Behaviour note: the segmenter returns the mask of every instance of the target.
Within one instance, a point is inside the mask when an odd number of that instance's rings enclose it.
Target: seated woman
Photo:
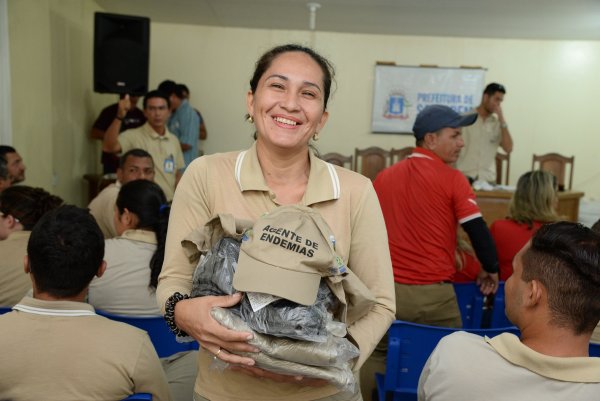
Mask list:
[[[160,309],[156,301],[155,292],[158,276],[162,267],[165,240],[169,214],[169,208],[164,193],[156,183],[145,180],[136,180],[123,185],[118,195],[115,208],[114,222],[118,237],[106,240],[105,255],[104,259],[107,264],[106,273],[100,278],[95,278],[90,285],[88,302],[96,308],[109,313],[120,315],[145,316],[162,316]]]
[[[475,282],[481,270],[481,265],[475,254],[473,249],[469,242],[459,236],[457,242],[457,247],[455,251],[455,264],[457,271],[453,279],[453,283],[464,283]]]
[[[519,178],[516,190],[510,202],[509,209],[509,216],[503,220],[497,220],[491,225],[490,230],[495,242],[500,268],[500,280],[505,282],[512,273],[512,262],[515,255],[529,240],[542,224],[559,220],[556,209],[558,199],[556,194],[557,188],[556,177],[548,172],[539,170],[525,173]]]
[[[11,186],[0,193],[0,306],[12,306],[19,302],[31,288],[31,281],[29,277],[24,271],[24,257],[27,253],[27,244],[33,227],[43,215],[62,204],[62,199],[47,192],[41,188],[34,188],[27,186]]]
[[[105,312],[118,315],[141,316],[162,316],[155,295],[158,276],[161,270],[164,256],[165,242],[170,209],[165,195],[159,186],[153,182],[145,180],[134,180],[123,185],[120,190],[116,202],[114,220],[118,237],[105,240],[105,260],[107,264],[105,274],[100,278],[93,278],[89,288],[88,302],[96,308]],[[197,372],[196,365],[197,351],[178,353],[166,358],[161,359],[174,400],[192,401],[193,387]]]

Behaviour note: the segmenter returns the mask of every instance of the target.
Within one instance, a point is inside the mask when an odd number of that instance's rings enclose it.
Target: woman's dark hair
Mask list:
[[[0,211],[5,215],[11,215],[18,220],[23,226],[25,230],[32,230],[36,223],[48,212],[58,207],[63,204],[63,200],[59,197],[53,195],[41,188],[36,188],[18,185],[9,187],[0,193]]]
[[[326,109],[331,90],[332,81],[333,81],[335,73],[333,65],[328,60],[311,49],[310,48],[295,44],[287,44],[275,47],[263,54],[256,64],[254,73],[250,81],[250,86],[252,93],[255,93],[259,80],[270,66],[275,58],[284,53],[293,52],[302,52],[310,56],[320,67],[323,73],[324,103],[324,109]]]
[[[155,233],[157,241],[157,248],[150,262],[149,267],[151,271],[149,287],[156,288],[164,257],[165,245],[170,208],[167,204],[166,196],[162,190],[156,183],[146,180],[134,180],[122,186],[117,197],[116,204],[119,214],[123,213],[125,209],[137,216],[138,220],[138,224],[136,228],[150,230]]]

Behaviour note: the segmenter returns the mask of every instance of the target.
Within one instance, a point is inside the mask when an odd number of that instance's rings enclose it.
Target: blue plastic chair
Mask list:
[[[0,315],[4,314],[11,311],[12,309],[12,307],[0,307]]]
[[[511,327],[492,329],[459,329],[429,326],[396,320],[392,325],[388,333],[389,340],[385,375],[376,372],[376,378],[379,401],[394,400],[417,400],[417,391],[418,381],[422,370],[428,358],[442,337],[457,331],[465,331],[484,336],[493,337],[504,332],[510,332],[519,336],[519,330],[515,327]]]
[[[592,357],[600,357],[600,344],[592,343],[590,343],[589,348],[589,356]]]
[[[461,316],[464,329],[477,328],[481,328],[483,318],[484,304],[484,296],[480,291],[479,286],[475,283],[455,283],[453,284]]]
[[[184,351],[197,350],[199,347],[196,341],[185,343],[180,343],[176,341],[175,336],[171,331],[162,317],[137,317],[117,315],[110,314],[96,309],[97,314],[101,315],[110,319],[128,324],[144,330],[148,333],[151,340],[159,357],[166,357],[176,353]]]
[[[122,400],[123,401],[152,401],[152,394],[146,393],[136,393]]]
[[[507,317],[505,313],[505,282],[500,282],[499,287],[496,293],[494,301],[491,319],[490,326],[492,328],[505,327],[513,325]]]

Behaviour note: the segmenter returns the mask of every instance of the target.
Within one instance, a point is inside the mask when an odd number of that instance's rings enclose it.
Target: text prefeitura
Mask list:
[[[280,228],[272,227],[269,225],[263,228],[260,240],[265,241],[270,243],[306,256],[311,257],[314,255],[314,251],[318,249],[319,244],[308,239],[304,239],[293,231]]]

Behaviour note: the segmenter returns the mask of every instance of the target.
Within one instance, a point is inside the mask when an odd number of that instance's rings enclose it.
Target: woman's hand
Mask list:
[[[252,366],[256,363],[253,359],[232,354],[228,351],[249,352],[260,352],[257,348],[247,343],[252,337],[252,333],[230,330],[222,326],[211,316],[210,311],[213,307],[230,307],[239,303],[242,297],[241,292],[228,296],[207,296],[183,300],[178,302],[175,307],[175,322],[178,327],[194,338],[207,350],[226,363]]]
[[[298,375],[286,375],[274,373],[254,366],[232,365],[229,369],[254,377],[272,380],[278,382],[286,382],[299,384],[304,386],[321,387],[330,383],[322,379],[310,378]]]

